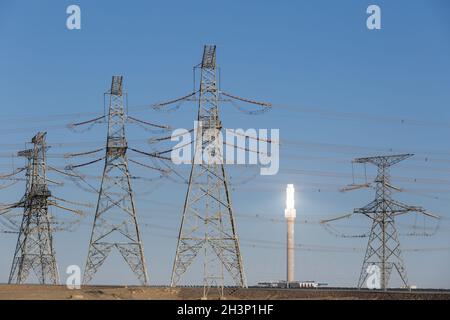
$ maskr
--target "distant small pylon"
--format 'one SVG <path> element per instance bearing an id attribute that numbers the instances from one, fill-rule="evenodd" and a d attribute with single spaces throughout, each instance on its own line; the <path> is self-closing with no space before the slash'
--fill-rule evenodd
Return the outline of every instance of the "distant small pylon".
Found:
<path id="1" fill-rule="evenodd" d="M 390 180 L 389 167 L 412 156 L 412 154 L 400 154 L 402 155 L 379 156 L 355 159 L 353 163 L 370 163 L 377 166 L 378 172 L 375 180 L 376 188 L 376 196 L 374 200 L 364 207 L 355 209 L 354 213 L 362 214 L 373 220 L 366 252 L 357 287 L 361 288 L 365 285 L 369 275 L 368 271 L 370 266 L 375 266 L 379 268 L 380 272 L 380 289 L 386 290 L 393 270 L 398 273 L 405 287 L 409 287 L 407 274 L 402 255 L 395 223 L 395 216 L 402 215 L 411 212 L 417 212 L 433 218 L 439 217 L 426 212 L 423 208 L 402 203 L 392 198 L 392 190 L 397 191 L 400 189 L 391 185 Z"/>
<path id="2" fill-rule="evenodd" d="M 19 152 L 18 156 L 26 157 L 28 161 L 28 165 L 26 171 L 26 192 L 24 196 L 17 206 L 23 207 L 24 211 L 8 283 L 22 284 L 26 281 L 29 275 L 30 271 L 34 272 L 40 284 L 59 284 L 59 276 L 56 261 L 53 243 L 52 228 L 52 218 L 48 210 L 49 204 L 48 200 L 51 195 L 47 185 L 46 170 L 46 151 L 47 149 L 45 141 L 46 133 L 40 132 L 32 138 L 33 148 Z"/>

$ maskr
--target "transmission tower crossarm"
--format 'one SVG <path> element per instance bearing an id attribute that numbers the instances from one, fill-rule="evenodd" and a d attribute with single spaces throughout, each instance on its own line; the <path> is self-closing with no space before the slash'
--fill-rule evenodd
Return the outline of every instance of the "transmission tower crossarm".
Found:
<path id="1" fill-rule="evenodd" d="M 355 209 L 354 212 L 356 214 L 363 214 L 367 216 L 372 219 L 378 219 L 380 215 L 385 214 L 387 209 L 388 210 L 387 214 L 391 216 L 396 216 L 410 212 L 415 211 L 419 209 L 418 207 L 409 206 L 398 201 L 391 199 L 379 200 L 381 199 L 376 199 L 364 207 Z"/>
<path id="2" fill-rule="evenodd" d="M 438 215 L 430 213 L 421 208 L 414 211 L 416 212 L 423 215 L 436 219 L 440 220 L 442 217 Z"/>
<path id="3" fill-rule="evenodd" d="M 169 130 L 172 128 L 168 125 L 165 125 L 157 124 L 142 120 L 131 116 L 127 116 L 127 119 L 129 119 L 136 122 L 150 126 L 151 126 L 162 129 Z"/>
<path id="4" fill-rule="evenodd" d="M 389 183 L 384 181 L 385 182 L 381 182 L 384 183 L 384 187 L 385 186 L 392 189 L 400 192 L 404 190 L 403 189 L 395 186 Z M 375 182 L 377 182 L 376 180 Z"/>
<path id="5" fill-rule="evenodd" d="M 198 91 L 194 91 L 194 92 L 188 94 L 184 96 L 173 99 L 166 101 L 158 103 L 156 103 L 150 106 L 154 109 L 159 109 L 162 107 L 166 106 L 179 102 L 186 100 L 194 96 L 198 93 Z"/>
<path id="6" fill-rule="evenodd" d="M 98 162 L 106 159 L 106 157 L 102 157 L 85 163 L 84 163 L 76 165 L 67 165 L 65 168 L 65 170 L 72 170 L 70 169 L 77 168 L 87 166 Z"/>
<path id="7" fill-rule="evenodd" d="M 162 173 L 162 174 L 166 174 L 170 173 L 170 170 L 168 170 L 156 167 L 146 164 L 142 163 L 132 159 L 128 159 L 128 161 L 136 164 L 149 169 L 158 171 Z"/>
<path id="8" fill-rule="evenodd" d="M 320 221 L 321 224 L 325 224 L 331 222 L 343 219 L 349 218 L 354 214 L 352 213 L 348 214 L 346 214 L 341 216 L 329 219 L 321 220 Z"/>
<path id="9" fill-rule="evenodd" d="M 0 211 L 4 210 L 8 210 L 14 208 L 20 207 L 22 206 L 24 202 L 22 201 L 20 201 L 15 203 L 9 204 L 1 204 L 0 207 Z"/>
<path id="10" fill-rule="evenodd" d="M 258 105 L 265 107 L 272 107 L 272 105 L 271 103 L 258 101 L 253 100 L 244 98 L 228 93 L 224 92 L 225 91 L 220 91 L 220 94 L 228 97 L 233 99 L 248 103 Z"/>
<path id="11" fill-rule="evenodd" d="M 24 171 L 25 169 L 26 171 L 26 167 L 22 167 L 17 169 L 13 172 L 9 174 L 4 175 L 0 175 L 0 179 L 3 179 L 8 178 Z"/>
<path id="12" fill-rule="evenodd" d="M 66 172 L 62 170 L 51 166 L 47 166 L 48 169 L 56 172 L 63 175 L 71 177 L 78 177 L 77 175 L 71 174 Z"/>
<path id="13" fill-rule="evenodd" d="M 347 192 L 371 187 L 371 185 L 370 183 L 366 183 L 364 184 L 351 184 L 344 187 L 339 190 L 341 192 Z"/>
<path id="14" fill-rule="evenodd" d="M 65 184 L 62 182 L 57 181 L 47 178 L 46 177 L 46 181 L 55 185 L 58 185 L 61 186 Z"/>
<path id="15" fill-rule="evenodd" d="M 415 155 L 413 154 L 399 154 L 399 155 L 377 156 L 369 157 L 357 158 L 353 160 L 353 163 L 371 163 L 377 166 L 381 165 L 386 166 L 391 166 L 397 163 L 413 156 Z"/>
<path id="16" fill-rule="evenodd" d="M 93 154 L 101 151 L 105 149 L 103 147 L 95 150 L 83 152 L 77 153 L 68 153 L 64 154 L 64 158 L 68 158 L 81 156 Z"/>
<path id="17" fill-rule="evenodd" d="M 159 152 L 155 152 L 151 153 L 145 152 L 134 148 L 130 148 L 130 150 L 135 152 L 138 153 L 149 156 L 149 157 L 158 158 L 164 160 L 173 160 L 169 157 L 161 156 Z"/>
<path id="18" fill-rule="evenodd" d="M 102 115 L 102 116 L 97 117 L 93 119 L 92 119 L 77 123 L 69 124 L 68 127 L 72 127 L 79 126 L 91 123 L 96 122 L 99 120 L 103 119 L 107 116 L 106 115 Z"/>
<path id="19" fill-rule="evenodd" d="M 65 207 L 53 201 L 49 201 L 48 204 L 61 209 L 64 210 L 69 211 L 75 213 L 82 216 L 83 212 L 79 210 L 75 210 L 70 208 Z"/>

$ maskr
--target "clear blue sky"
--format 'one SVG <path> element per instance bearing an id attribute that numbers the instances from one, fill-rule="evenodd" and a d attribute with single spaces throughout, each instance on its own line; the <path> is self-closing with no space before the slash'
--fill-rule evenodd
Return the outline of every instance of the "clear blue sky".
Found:
<path id="1" fill-rule="evenodd" d="M 338 188 L 352 182 L 351 158 L 395 152 L 416 153 L 415 157 L 393 168 L 393 182 L 411 192 L 398 195 L 398 199 L 444 216 L 434 237 L 400 237 L 410 282 L 421 287 L 450 287 L 448 268 L 450 264 L 450 151 L 447 143 L 450 130 L 450 4 L 447 0 L 417 1 L 221 1 L 14 1 L 0 0 L 0 102 L 0 172 L 5 173 L 22 164 L 24 160 L 8 156 L 23 148 L 37 130 L 48 131 L 50 164 L 59 168 L 70 162 L 57 155 L 102 147 L 107 129 L 103 124 L 82 134 L 69 131 L 64 125 L 103 113 L 103 93 L 109 88 L 111 75 L 122 73 L 129 96 L 130 112 L 146 120 L 190 128 L 196 116 L 195 104 L 185 104 L 179 111 L 168 114 L 156 112 L 141 106 L 183 95 L 192 90 L 192 67 L 200 62 L 203 44 L 217 44 L 222 89 L 237 95 L 272 102 L 275 110 L 260 116 L 245 115 L 226 104 L 221 109 L 224 126 L 228 128 L 279 128 L 282 142 L 280 173 L 271 177 L 256 176 L 257 168 L 229 168 L 233 184 L 233 198 L 245 267 L 249 284 L 261 281 L 285 279 L 285 223 L 269 221 L 283 218 L 285 185 L 290 182 L 296 185 L 299 221 L 309 221 L 296 224 L 296 243 L 321 250 L 296 251 L 296 277 L 300 280 L 314 280 L 340 286 L 355 286 L 358 279 L 367 239 L 346 239 L 333 236 L 315 222 L 322 218 L 347 213 L 368 203 L 374 196 L 372 189 L 343 194 Z M 158 182 L 136 182 L 138 217 L 142 224 L 145 252 L 152 284 L 168 284 L 186 186 L 168 181 Z M 84 267 L 93 215 L 92 209 L 88 209 L 87 215 L 73 232 L 60 232 L 55 235 L 57 257 L 63 282 L 65 268 L 73 263 Z M 94 283 L 130 284 L 136 281 L 119 257 L 113 255 L 94 279 Z M 16 240 L 16 235 L 0 234 L 0 282 L 7 281 Z M 53 194 L 73 200 L 95 204 L 96 195 L 82 191 L 63 178 L 53 174 L 52 179 L 65 181 L 64 187 L 52 187 Z M 366 28 L 366 7 L 377 3 L 382 9 L 382 30 L 370 31 Z M 79 4 L 82 11 L 82 30 L 66 30 L 66 6 Z M 370 224 L 363 217 L 337 224 L 342 232 L 367 233 Z M 128 129 L 130 144 L 149 151 L 146 140 L 153 134 L 137 127 Z M 11 203 L 22 196 L 25 186 L 19 183 L 12 188 L 0 191 L 0 203 Z M 416 214 L 399 220 L 399 234 L 410 233 Z M 201 269 L 196 269 L 186 276 L 187 282 L 200 283 Z M 152 177 L 154 173 L 131 166 L 132 174 Z M 97 164 L 83 172 L 100 176 L 103 165 Z M 74 219 L 70 214 L 53 209 L 56 217 L 63 220 Z M 90 182 L 97 187 L 100 181 L 93 178 Z M 179 169 L 186 175 L 189 167 Z M 368 167 L 370 176 L 376 171 Z M 428 249 L 414 252 L 413 248 Z"/>

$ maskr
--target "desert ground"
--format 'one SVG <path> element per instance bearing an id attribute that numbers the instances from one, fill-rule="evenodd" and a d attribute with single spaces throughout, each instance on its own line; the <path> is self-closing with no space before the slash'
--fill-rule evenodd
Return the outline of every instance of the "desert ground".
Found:
<path id="1" fill-rule="evenodd" d="M 14 299 L 25 300 L 123 300 L 199 300 L 204 292 L 202 287 L 187 287 L 173 288 L 165 287 L 113 286 L 84 286 L 78 290 L 71 290 L 64 286 L 34 285 L 12 285 L 0 284 L 0 300 L 9 300 Z M 314 300 L 322 299 L 333 300 L 339 299 L 348 300 L 362 299 L 367 300 L 380 300 L 384 299 L 393 300 L 450 300 L 450 291 L 427 290 L 420 290 L 404 291 L 400 290 L 383 292 L 377 291 L 349 289 L 278 289 L 250 288 L 246 289 L 226 288 L 224 292 L 224 299 L 231 300 L 303 300 L 307 299 Z M 212 289 L 207 298 L 211 299 L 218 299 L 216 292 Z"/>

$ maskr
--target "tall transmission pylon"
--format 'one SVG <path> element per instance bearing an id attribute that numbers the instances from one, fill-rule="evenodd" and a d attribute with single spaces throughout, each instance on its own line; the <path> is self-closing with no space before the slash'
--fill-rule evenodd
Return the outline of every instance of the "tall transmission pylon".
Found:
<path id="1" fill-rule="evenodd" d="M 184 206 L 171 280 L 171 287 L 177 286 L 184 274 L 201 251 L 204 257 L 203 272 L 204 298 L 206 298 L 211 288 L 217 288 L 220 296 L 223 296 L 224 278 L 225 271 L 230 274 L 236 286 L 245 288 L 246 284 L 243 265 L 233 212 L 228 181 L 223 162 L 221 141 L 220 137 L 222 126 L 219 116 L 219 92 L 217 82 L 216 45 L 205 45 L 202 60 L 200 67 L 201 73 L 198 113 L 194 154 Z"/>
<path id="2" fill-rule="evenodd" d="M 392 196 L 393 191 L 400 191 L 402 190 L 390 184 L 390 167 L 399 162 L 413 156 L 412 154 L 403 154 L 399 155 L 381 156 L 361 158 L 356 159 L 352 162 L 364 164 L 369 163 L 376 165 L 378 169 L 375 184 L 376 195 L 375 199 L 367 205 L 361 208 L 355 209 L 353 213 L 365 215 L 373 221 L 362 268 L 357 287 L 362 288 L 366 282 L 369 275 L 368 268 L 373 265 L 378 267 L 380 272 L 380 288 L 386 291 L 393 269 L 398 273 L 405 287 L 409 287 L 407 274 L 402 255 L 398 236 L 395 223 L 395 217 L 401 215 L 411 212 L 417 212 L 433 218 L 439 218 L 436 216 L 427 212 L 421 207 L 408 205 L 393 199 Z"/>
<path id="3" fill-rule="evenodd" d="M 126 153 L 127 149 L 127 143 L 125 135 L 125 124 L 126 116 L 124 106 L 124 93 L 122 87 L 123 76 L 112 76 L 111 90 L 107 94 L 109 98 L 108 129 L 105 162 L 101 185 L 99 192 L 97 205 L 83 280 L 84 284 L 88 283 L 104 262 L 113 247 L 117 248 L 121 255 L 142 284 L 148 284 L 148 276 L 143 247 L 136 215 L 136 211 Z"/>
<path id="4" fill-rule="evenodd" d="M 46 133 L 40 132 L 32 138 L 33 148 L 18 152 L 18 156 L 27 157 L 28 164 L 26 168 L 26 193 L 16 207 L 23 207 L 24 211 L 9 278 L 9 283 L 23 284 L 26 281 L 31 271 L 35 274 L 40 284 L 59 284 L 59 277 L 53 244 L 52 227 L 52 218 L 48 209 L 50 204 L 49 199 L 51 194 L 48 188 L 46 173 L 46 152 L 47 148 L 45 139 Z"/>

